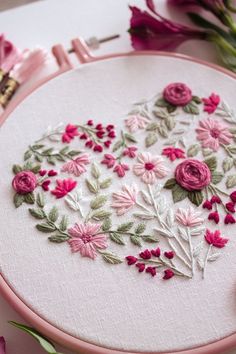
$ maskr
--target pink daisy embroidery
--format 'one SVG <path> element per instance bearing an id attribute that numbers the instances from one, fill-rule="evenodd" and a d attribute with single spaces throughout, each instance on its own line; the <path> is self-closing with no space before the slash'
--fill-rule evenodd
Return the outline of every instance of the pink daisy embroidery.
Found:
<path id="1" fill-rule="evenodd" d="M 131 115 L 133 116 L 129 116 L 125 121 L 125 124 L 126 126 L 129 130 L 132 133 L 138 130 L 139 129 L 145 129 L 145 128 L 149 122 L 149 119 L 143 116 L 139 115 Z"/>
<path id="2" fill-rule="evenodd" d="M 89 156 L 88 154 L 84 154 L 82 155 L 81 155 L 75 159 L 68 162 L 63 165 L 61 171 L 64 172 L 75 175 L 77 177 L 79 176 L 86 171 L 85 165 L 89 164 Z"/>
<path id="3" fill-rule="evenodd" d="M 230 144 L 232 139 L 232 135 L 226 125 L 210 117 L 208 118 L 203 120 L 199 122 L 199 128 L 196 129 L 197 135 L 197 139 L 200 141 L 203 148 L 209 148 L 213 150 L 213 151 L 217 151 L 219 148 L 221 143 L 226 145 Z"/>
<path id="4" fill-rule="evenodd" d="M 56 180 L 57 185 L 55 189 L 50 192 L 58 199 L 63 197 L 66 195 L 76 187 L 77 183 L 78 182 L 71 180 L 73 179 L 66 179 L 62 180 Z"/>
<path id="5" fill-rule="evenodd" d="M 94 224 L 90 223 L 84 224 L 80 224 L 76 223 L 73 227 L 71 227 L 68 231 L 71 237 L 68 242 L 70 245 L 72 252 L 80 252 L 81 256 L 90 258 L 95 259 L 97 255 L 97 249 L 106 249 L 108 245 L 107 244 L 107 237 L 105 234 L 99 233 L 100 229 L 100 224 Z"/>
<path id="6" fill-rule="evenodd" d="M 190 206 L 186 209 L 179 208 L 175 214 L 176 219 L 178 223 L 184 226 L 191 227 L 195 227 L 199 226 L 203 224 L 204 220 L 201 216 L 201 213 L 197 211 L 191 206 Z"/>
<path id="7" fill-rule="evenodd" d="M 137 191 L 137 187 L 138 186 L 134 185 L 128 186 L 126 185 L 122 187 L 122 191 L 116 192 L 112 194 L 113 199 L 112 208 L 116 209 L 116 212 L 118 216 L 125 214 L 128 210 L 130 210 L 136 203 Z"/>
<path id="8" fill-rule="evenodd" d="M 169 172 L 168 168 L 164 165 L 164 159 L 160 156 L 158 155 L 154 156 L 150 153 L 149 152 L 139 153 L 137 160 L 138 158 L 138 163 L 136 163 L 133 167 L 133 171 L 135 175 L 140 177 L 143 182 L 147 184 L 154 184 L 157 178 L 164 178 L 168 173 Z"/>

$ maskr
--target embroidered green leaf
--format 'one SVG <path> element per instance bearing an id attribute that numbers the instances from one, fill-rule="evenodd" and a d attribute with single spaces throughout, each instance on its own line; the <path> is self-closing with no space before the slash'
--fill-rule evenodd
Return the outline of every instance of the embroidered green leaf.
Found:
<path id="1" fill-rule="evenodd" d="M 159 235 L 163 237 L 165 237 L 172 238 L 173 236 L 171 233 L 164 229 L 156 228 L 154 228 L 155 232 L 156 230 L 158 234 Z"/>
<path id="2" fill-rule="evenodd" d="M 31 170 L 33 166 L 33 165 L 32 161 L 26 161 L 26 162 L 23 167 L 23 170 Z"/>
<path id="3" fill-rule="evenodd" d="M 210 255 L 207 260 L 211 262 L 213 262 L 217 260 L 220 256 L 220 253 L 215 253 L 211 255 Z"/>
<path id="4" fill-rule="evenodd" d="M 31 147 L 35 150 L 37 150 L 41 149 L 45 146 L 43 144 L 36 144 Z"/>
<path id="5" fill-rule="evenodd" d="M 212 154 L 213 153 L 212 149 L 206 148 L 202 148 L 202 153 L 204 157 L 206 157 Z"/>
<path id="6" fill-rule="evenodd" d="M 126 222 L 128 223 L 124 223 L 120 225 L 117 227 L 117 231 L 124 232 L 125 232 L 129 231 L 132 227 L 134 223 L 135 222 Z"/>
<path id="7" fill-rule="evenodd" d="M 227 178 L 226 182 L 226 186 L 227 188 L 231 188 L 236 186 L 236 176 L 235 174 L 233 175 L 229 175 Z"/>
<path id="8" fill-rule="evenodd" d="M 184 200 L 188 195 L 188 191 L 187 191 L 180 186 L 181 185 L 176 184 L 175 185 L 172 189 L 172 195 L 174 203 Z"/>
<path id="9" fill-rule="evenodd" d="M 24 195 L 21 195 L 17 193 L 14 195 L 13 201 L 16 208 L 20 207 L 23 203 L 24 201 Z"/>
<path id="10" fill-rule="evenodd" d="M 209 166 L 210 171 L 214 171 L 217 167 L 217 160 L 215 156 L 213 156 L 209 158 L 204 160 L 204 163 L 207 164 L 208 168 Z"/>
<path id="11" fill-rule="evenodd" d="M 53 151 L 55 149 L 51 148 L 48 148 L 42 151 L 42 155 L 46 156 L 50 155 Z"/>
<path id="12" fill-rule="evenodd" d="M 35 156 L 34 156 L 36 161 L 40 162 L 44 161 L 43 160 L 42 156 L 36 153 L 35 152 Z"/>
<path id="13" fill-rule="evenodd" d="M 95 163 L 93 163 L 91 169 L 91 173 L 94 178 L 97 179 L 99 178 L 101 174 L 97 164 Z"/>
<path id="14" fill-rule="evenodd" d="M 33 156 L 33 152 L 31 150 L 27 150 L 24 154 L 24 159 L 25 161 L 29 159 Z"/>
<path id="15" fill-rule="evenodd" d="M 202 101 L 200 97 L 196 96 L 192 96 L 192 101 L 193 101 L 197 104 L 201 104 Z"/>
<path id="16" fill-rule="evenodd" d="M 165 125 L 163 124 L 162 124 L 158 127 L 158 131 L 160 135 L 161 136 L 165 138 L 167 138 L 169 134 L 167 129 Z"/>
<path id="17" fill-rule="evenodd" d="M 24 195 L 24 202 L 28 204 L 34 204 L 35 200 L 35 197 L 33 191 L 32 193 L 28 193 Z"/>
<path id="18" fill-rule="evenodd" d="M 164 121 L 165 124 L 168 130 L 171 130 L 169 131 L 173 130 L 176 124 L 175 119 L 173 116 L 168 116 Z"/>
<path id="19" fill-rule="evenodd" d="M 36 202 L 39 207 L 42 208 L 45 206 L 45 199 L 43 193 L 38 193 L 36 198 Z"/>
<path id="20" fill-rule="evenodd" d="M 143 223 L 140 223 L 140 225 L 139 223 L 135 229 L 135 233 L 140 235 L 141 234 L 145 231 L 146 227 L 147 226 Z"/>
<path id="21" fill-rule="evenodd" d="M 52 165 L 55 165 L 56 163 L 55 158 L 51 156 L 47 157 L 47 162 Z"/>
<path id="22" fill-rule="evenodd" d="M 102 230 L 105 231 L 109 231 L 112 225 L 111 219 L 110 218 L 106 218 L 108 219 L 105 219 L 102 225 Z"/>
<path id="23" fill-rule="evenodd" d="M 154 243 L 159 242 L 159 240 L 156 236 L 152 235 L 141 235 L 141 236 L 143 240 L 144 241 L 150 243 Z"/>
<path id="24" fill-rule="evenodd" d="M 164 98 L 159 98 L 155 103 L 156 106 L 161 107 L 165 107 L 169 113 L 171 113 L 175 111 L 177 107 L 176 107 L 172 105 L 166 101 L 165 102 Z"/>
<path id="25" fill-rule="evenodd" d="M 68 218 L 68 216 L 65 215 L 63 216 L 62 217 L 59 225 L 59 229 L 62 231 L 66 231 L 66 230 L 68 226 L 68 221 L 69 223 Z"/>
<path id="26" fill-rule="evenodd" d="M 78 150 L 72 150 L 68 152 L 68 154 L 70 157 L 74 157 L 80 154 L 82 152 Z"/>
<path id="27" fill-rule="evenodd" d="M 90 180 L 86 179 L 86 183 L 87 187 L 91 193 L 96 194 L 97 194 L 99 190 L 99 186 L 98 186 L 97 182 L 94 182 Z"/>
<path id="28" fill-rule="evenodd" d="M 137 143 L 137 142 L 136 138 L 132 135 L 128 133 L 125 133 L 124 135 L 125 139 L 129 141 L 129 142 L 136 143 Z"/>
<path id="29" fill-rule="evenodd" d="M 53 235 L 48 237 L 48 240 L 51 242 L 58 243 L 62 243 L 70 239 L 69 238 L 69 237 L 65 235 L 57 234 L 59 235 L 55 234 Z"/>
<path id="30" fill-rule="evenodd" d="M 199 109 L 197 105 L 192 101 L 183 107 L 183 111 L 189 114 L 194 114 L 198 115 L 199 113 Z"/>
<path id="31" fill-rule="evenodd" d="M 145 140 L 145 144 L 147 148 L 153 145 L 157 142 L 158 138 L 156 133 L 152 132 L 150 132 L 147 136 Z"/>
<path id="32" fill-rule="evenodd" d="M 214 173 L 213 171 L 211 175 L 212 177 L 212 183 L 214 184 L 218 184 L 223 179 L 224 175 L 224 174 L 218 171 L 214 171 Z"/>
<path id="33" fill-rule="evenodd" d="M 118 256 L 112 253 L 106 252 L 101 252 L 100 250 L 100 253 L 102 256 L 105 262 L 109 263 L 110 264 L 119 264 L 123 262 Z"/>
<path id="34" fill-rule="evenodd" d="M 141 247 L 142 245 L 141 241 L 140 236 L 136 235 L 131 235 L 130 238 L 131 243 L 132 243 L 137 246 Z"/>
<path id="35" fill-rule="evenodd" d="M 46 223 L 37 224 L 36 227 L 39 231 L 46 233 L 48 233 L 52 232 L 56 230 L 56 227 L 52 224 L 50 224 L 46 222 Z"/>
<path id="36" fill-rule="evenodd" d="M 91 218 L 98 221 L 101 220 L 107 219 L 111 214 L 111 212 L 104 210 L 99 210 L 93 213 L 92 214 Z"/>
<path id="37" fill-rule="evenodd" d="M 155 108 L 153 111 L 154 116 L 158 118 L 165 119 L 169 117 L 169 115 L 166 111 L 161 109 Z"/>
<path id="38" fill-rule="evenodd" d="M 14 174 L 16 174 L 22 171 L 23 170 L 21 166 L 16 164 L 14 166 L 13 164 L 12 170 Z"/>
<path id="39" fill-rule="evenodd" d="M 234 165 L 234 161 L 233 158 L 229 157 L 227 157 L 223 160 L 222 165 L 223 169 L 225 173 L 229 171 L 233 166 Z"/>
<path id="40" fill-rule="evenodd" d="M 38 165 L 33 166 L 31 169 L 31 171 L 35 173 L 36 174 L 40 171 L 41 167 L 42 166 L 38 164 Z"/>
<path id="41" fill-rule="evenodd" d="M 236 145 L 228 145 L 227 147 L 229 151 L 233 154 L 236 154 Z"/>
<path id="42" fill-rule="evenodd" d="M 100 182 L 100 187 L 101 189 L 105 189 L 109 187 L 110 187 L 111 183 L 112 183 L 112 179 L 110 178 L 108 178 Z"/>
<path id="43" fill-rule="evenodd" d="M 198 144 L 194 144 L 190 146 L 187 151 L 187 156 L 189 157 L 193 157 L 197 155 L 200 150 L 200 145 Z"/>
<path id="44" fill-rule="evenodd" d="M 58 208 L 55 206 L 53 206 L 48 215 L 48 219 L 53 222 L 54 222 L 58 219 L 59 215 Z"/>
<path id="45" fill-rule="evenodd" d="M 160 125 L 156 122 L 153 122 L 149 123 L 146 127 L 146 131 L 156 131 L 159 126 Z"/>
<path id="46" fill-rule="evenodd" d="M 37 219 L 44 219 L 46 215 L 45 216 L 45 212 L 41 209 L 34 209 L 30 208 L 29 211 L 31 215 Z"/>
<path id="47" fill-rule="evenodd" d="M 69 146 L 66 146 L 60 150 L 59 153 L 63 155 L 65 155 L 69 150 Z"/>
<path id="48" fill-rule="evenodd" d="M 100 208 L 101 207 L 106 203 L 107 199 L 108 198 L 104 195 L 100 195 L 98 196 L 93 200 L 91 201 L 90 205 L 91 209 L 95 209 L 95 210 Z"/>
<path id="49" fill-rule="evenodd" d="M 55 348 L 53 344 L 45 337 L 37 331 L 34 329 L 25 325 L 21 324 L 18 323 L 13 321 L 9 321 L 10 324 L 27 333 L 37 340 L 41 346 L 47 353 L 52 354 L 60 354 L 58 353 L 57 353 Z"/>
<path id="50" fill-rule="evenodd" d="M 144 212 L 136 212 L 138 213 L 134 213 L 133 215 L 138 218 L 142 220 L 150 220 L 154 218 L 154 215 L 152 213 Z"/>
<path id="51" fill-rule="evenodd" d="M 114 144 L 113 149 L 112 151 L 115 152 L 120 149 L 123 145 L 123 142 L 124 141 L 120 140 L 118 141 Z"/>
<path id="52" fill-rule="evenodd" d="M 164 186 L 164 188 L 169 189 L 171 189 L 175 187 L 177 183 L 175 179 L 176 178 L 172 178 L 168 180 L 167 180 Z"/>
<path id="53" fill-rule="evenodd" d="M 125 245 L 125 243 L 123 239 L 122 235 L 119 234 L 115 232 L 110 232 L 109 235 L 111 240 L 116 243 L 120 245 Z"/>
<path id="54" fill-rule="evenodd" d="M 201 205 L 203 201 L 203 199 L 204 197 L 202 192 L 200 191 L 191 191 L 189 192 L 188 193 L 188 197 L 191 202 L 197 206 Z"/>

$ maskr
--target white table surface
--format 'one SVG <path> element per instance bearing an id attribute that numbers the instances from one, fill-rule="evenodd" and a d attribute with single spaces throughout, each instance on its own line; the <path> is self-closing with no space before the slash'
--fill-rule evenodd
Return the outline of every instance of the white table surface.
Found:
<path id="1" fill-rule="evenodd" d="M 123 52 L 131 50 L 131 47 L 127 30 L 129 26 L 130 13 L 128 9 L 128 4 L 133 4 L 143 8 L 144 0 L 139 0 L 45 0 L 0 13 L 1 32 L 5 32 L 9 38 L 20 48 L 31 48 L 38 44 L 48 49 L 53 45 L 57 43 L 63 44 L 66 48 L 70 48 L 70 40 L 80 35 L 84 38 L 88 38 L 95 35 L 99 38 L 119 33 L 121 38 L 102 45 L 100 49 L 95 52 L 98 54 L 102 54 L 114 52 Z M 5 300 L 0 297 L 0 336 L 3 335 L 7 341 L 7 354 L 39 354 L 44 352 L 32 338 L 9 325 L 6 321 L 13 320 L 24 323 L 26 322 L 12 309 Z M 199 41 L 194 41 L 182 45 L 178 52 L 194 56 L 217 63 L 217 58 L 213 48 L 207 43 Z M 176 20 L 186 20 L 182 14 L 177 13 L 172 9 L 167 8 L 164 0 L 156 0 L 157 5 L 160 12 Z M 57 346 L 58 351 L 68 354 L 73 353 Z M 234 350 L 227 354 L 236 354 L 236 350 Z"/>

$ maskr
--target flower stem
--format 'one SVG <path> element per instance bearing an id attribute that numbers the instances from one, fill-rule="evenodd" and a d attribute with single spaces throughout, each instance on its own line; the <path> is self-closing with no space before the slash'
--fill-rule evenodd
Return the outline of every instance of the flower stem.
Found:
<path id="1" fill-rule="evenodd" d="M 206 273 L 206 269 L 208 260 L 212 247 L 211 243 L 208 248 L 208 250 L 205 258 L 202 277 L 204 280 Z"/>
<path id="2" fill-rule="evenodd" d="M 194 264 L 193 249 L 191 237 L 191 234 L 189 228 L 190 227 L 187 227 L 187 231 L 189 246 L 191 260 L 191 264 L 192 276 L 194 275 Z"/>
<path id="3" fill-rule="evenodd" d="M 169 263 L 164 260 L 161 257 L 156 260 L 152 259 L 145 260 L 141 258 L 137 260 L 145 264 L 156 264 L 156 267 L 159 267 L 164 266 L 172 269 L 176 275 L 180 276 L 189 277 L 187 278 L 191 278 L 193 277 L 183 272 L 176 267 L 173 263 Z"/>

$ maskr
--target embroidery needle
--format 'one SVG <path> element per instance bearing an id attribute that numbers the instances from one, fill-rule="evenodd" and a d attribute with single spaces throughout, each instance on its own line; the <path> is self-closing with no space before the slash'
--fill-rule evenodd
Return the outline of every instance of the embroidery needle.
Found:
<path id="1" fill-rule="evenodd" d="M 114 35 L 110 35 L 112 36 L 105 37 L 98 39 L 98 38 L 94 36 L 89 38 L 86 40 L 85 41 L 89 48 L 94 49 L 94 50 L 99 48 L 100 46 L 100 44 L 116 39 L 120 37 L 119 33 Z M 73 47 L 68 50 L 68 53 L 73 53 L 74 51 Z"/>

